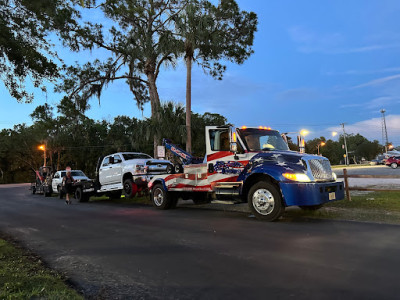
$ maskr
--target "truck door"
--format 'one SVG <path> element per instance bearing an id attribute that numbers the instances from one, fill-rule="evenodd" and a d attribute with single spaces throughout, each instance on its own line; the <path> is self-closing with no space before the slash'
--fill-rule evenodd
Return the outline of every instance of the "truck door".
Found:
<path id="1" fill-rule="evenodd" d="M 206 127 L 207 153 L 206 152 L 207 162 L 207 175 L 210 183 L 217 182 L 225 182 L 236 181 L 236 179 L 244 167 L 235 157 L 235 153 L 231 152 L 230 146 L 231 138 L 230 127 Z"/>
<path id="2" fill-rule="evenodd" d="M 111 156 L 108 156 L 104 158 L 102 163 L 99 169 L 99 180 L 101 184 L 102 185 L 106 185 L 110 183 L 110 181 L 112 170 L 112 165 L 110 161 Z"/>
<path id="3" fill-rule="evenodd" d="M 114 157 L 112 167 L 110 173 L 110 183 L 112 184 L 116 183 L 120 183 L 122 179 L 122 159 L 120 155 L 118 154 L 117 154 L 112 157 Z"/>

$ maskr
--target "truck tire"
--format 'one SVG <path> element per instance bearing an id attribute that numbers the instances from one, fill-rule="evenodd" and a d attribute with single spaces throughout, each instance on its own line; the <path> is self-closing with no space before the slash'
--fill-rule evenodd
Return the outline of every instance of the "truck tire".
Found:
<path id="1" fill-rule="evenodd" d="M 250 209 L 256 218 L 261 220 L 268 221 L 274 221 L 278 219 L 284 212 L 285 208 L 282 201 L 282 197 L 280 192 L 276 186 L 269 182 L 263 181 L 259 181 L 252 186 L 249 191 L 248 196 L 248 204 Z"/>
<path id="2" fill-rule="evenodd" d="M 319 209 L 323 207 L 323 204 L 320 204 L 318 205 L 302 206 L 298 206 L 302 209 L 308 211 L 314 211 Z"/>
<path id="3" fill-rule="evenodd" d="M 123 188 L 124 196 L 127 198 L 133 198 L 136 194 L 138 189 L 136 184 L 129 178 L 130 179 L 126 179 L 123 184 Z"/>
<path id="4" fill-rule="evenodd" d="M 88 202 L 89 200 L 89 196 L 83 192 L 82 187 L 77 187 L 75 191 L 75 199 L 79 202 Z"/>
<path id="5" fill-rule="evenodd" d="M 164 189 L 163 185 L 159 183 L 157 183 L 152 187 L 151 192 L 151 200 L 153 204 L 154 207 L 164 210 L 169 209 L 173 206 L 173 197 L 166 191 Z"/>

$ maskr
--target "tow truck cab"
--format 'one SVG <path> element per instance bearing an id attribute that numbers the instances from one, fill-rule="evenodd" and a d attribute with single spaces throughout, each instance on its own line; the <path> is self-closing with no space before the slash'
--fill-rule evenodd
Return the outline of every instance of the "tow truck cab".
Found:
<path id="1" fill-rule="evenodd" d="M 158 208 L 164 209 L 173 207 L 179 197 L 190 199 L 201 202 L 208 200 L 228 200 L 236 202 L 248 202 L 251 210 L 256 217 L 270 221 L 278 219 L 282 214 L 286 206 L 299 206 L 303 208 L 316 209 L 328 202 L 343 199 L 344 195 L 343 182 L 336 182 L 336 175 L 332 172 L 329 160 L 324 157 L 291 151 L 279 132 L 268 127 L 248 127 L 235 128 L 227 126 L 207 126 L 206 131 L 206 155 L 202 163 L 184 166 L 184 171 L 180 174 L 163 175 L 155 176 L 149 183 L 153 204 Z"/>

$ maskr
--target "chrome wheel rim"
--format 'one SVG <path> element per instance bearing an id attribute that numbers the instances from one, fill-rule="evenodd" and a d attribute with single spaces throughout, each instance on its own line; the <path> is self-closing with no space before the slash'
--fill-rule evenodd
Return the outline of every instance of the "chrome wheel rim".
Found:
<path id="1" fill-rule="evenodd" d="M 397 168 L 397 163 L 392 163 L 392 168 Z"/>
<path id="2" fill-rule="evenodd" d="M 156 188 L 153 193 L 153 200 L 156 205 L 157 206 L 161 206 L 164 200 L 164 194 L 162 189 L 160 188 Z"/>
<path id="3" fill-rule="evenodd" d="M 252 197 L 252 204 L 254 208 L 259 214 L 263 215 L 267 215 L 271 213 L 274 209 L 275 205 L 275 202 L 274 197 L 270 191 L 266 189 L 259 189 L 254 192 L 254 193 Z"/>

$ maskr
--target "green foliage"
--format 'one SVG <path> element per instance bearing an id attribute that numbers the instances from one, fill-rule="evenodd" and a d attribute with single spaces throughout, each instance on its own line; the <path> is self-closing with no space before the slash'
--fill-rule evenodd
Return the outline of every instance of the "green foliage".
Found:
<path id="1" fill-rule="evenodd" d="M 77 292 L 67 286 L 59 275 L 45 267 L 39 259 L 13 246 L 4 240 L 0 238 L 0 299 L 84 299 Z"/>
<path id="2" fill-rule="evenodd" d="M 53 49 L 53 45 L 49 41 L 49 34 L 53 32 L 63 38 L 68 39 L 68 32 L 77 25 L 76 19 L 79 19 L 79 13 L 73 8 L 77 1 L 71 0 L 67 1 L 59 0 L 32 0 L 28 1 L 20 0 L 0 0 L 0 72 L 2 80 L 12 96 L 19 101 L 32 101 L 33 95 L 27 92 L 25 86 L 25 81 L 28 76 L 32 80 L 34 87 L 39 87 L 45 91 L 44 80 L 54 80 L 59 74 L 59 69 L 57 65 L 59 59 Z M 88 3 L 92 1 L 87 0 Z"/>
<path id="3" fill-rule="evenodd" d="M 354 135 L 349 133 L 346 137 L 350 162 L 356 161 L 358 164 L 363 158 L 366 160 L 371 160 L 376 157 L 377 154 L 381 153 L 382 147 L 377 140 L 371 141 L 359 134 Z M 320 146 L 320 154 L 326 157 L 330 160 L 331 164 L 340 164 L 343 159 L 343 155 L 345 154 L 345 150 L 341 147 L 344 145 L 344 140 L 343 136 L 339 136 L 339 141 L 327 140 L 323 137 L 313 139 L 306 142 L 306 153 L 317 154 L 317 147 L 322 141 L 326 143 L 324 146 Z"/>
<path id="4" fill-rule="evenodd" d="M 56 169 L 63 169 L 68 165 L 76 169 L 81 169 L 93 179 L 98 157 L 120 151 L 132 151 L 143 152 L 151 155 L 153 151 L 153 137 L 157 132 L 161 137 L 170 139 L 178 144 L 185 144 L 185 111 L 183 107 L 169 102 L 162 104 L 159 112 L 162 118 L 157 121 L 150 119 L 139 120 L 125 116 L 117 116 L 113 122 L 95 121 L 81 114 L 70 99 L 64 98 L 57 107 L 58 115 L 54 116 L 53 112 L 54 108 L 48 105 L 38 106 L 31 115 L 34 122 L 33 126 L 18 125 L 11 129 L 5 129 L 0 132 L 0 172 L 0 177 L 0 183 L 21 182 L 29 182 L 33 174 L 32 169 L 36 169 L 43 164 L 43 151 L 36 148 L 41 144 L 47 144 L 47 165 L 52 165 Z M 205 125 L 226 125 L 226 118 L 217 114 L 206 113 L 202 115 L 193 113 L 193 137 L 195 153 L 200 156 L 205 154 L 204 137 Z"/>

